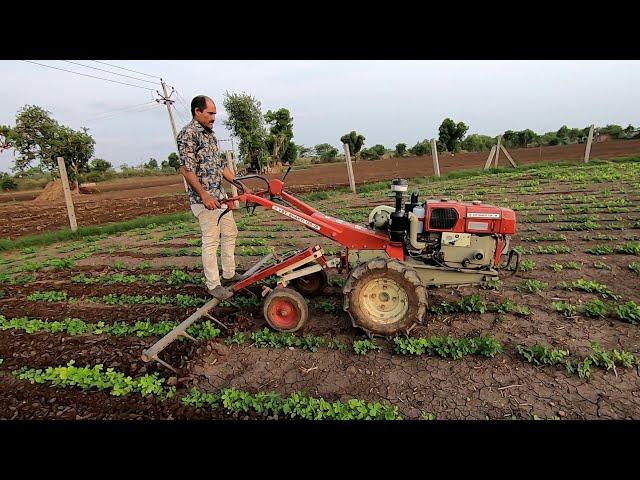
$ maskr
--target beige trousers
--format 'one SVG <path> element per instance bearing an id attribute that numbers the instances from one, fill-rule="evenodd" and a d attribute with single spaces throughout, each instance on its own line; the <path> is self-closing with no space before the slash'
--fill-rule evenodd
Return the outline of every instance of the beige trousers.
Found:
<path id="1" fill-rule="evenodd" d="M 218 267 L 217 256 L 218 245 L 221 245 L 221 252 L 222 274 L 224 278 L 230 278 L 234 276 L 236 268 L 234 254 L 236 240 L 238 231 L 232 211 L 224 215 L 218 226 L 218 218 L 226 209 L 207 210 L 203 204 L 191 204 L 191 210 L 198 219 L 202 235 L 202 262 L 207 288 L 213 289 L 221 284 Z"/>

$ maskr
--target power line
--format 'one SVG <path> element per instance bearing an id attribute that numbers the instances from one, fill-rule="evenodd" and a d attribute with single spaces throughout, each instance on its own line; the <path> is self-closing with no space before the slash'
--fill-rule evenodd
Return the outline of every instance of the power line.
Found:
<path id="1" fill-rule="evenodd" d="M 111 115 L 104 116 L 96 118 L 90 119 L 88 120 L 92 121 L 108 119 L 116 117 L 119 115 L 129 113 L 138 113 L 153 110 L 156 106 L 157 108 L 158 104 L 154 102 L 154 104 L 141 108 L 133 110 L 124 111 L 115 113 Z"/>
<path id="2" fill-rule="evenodd" d="M 148 76 L 154 78 L 159 79 L 160 77 L 156 75 L 152 75 L 145 73 L 122 67 L 116 65 L 101 61 L 94 60 L 90 60 L 94 62 L 104 64 L 113 67 L 139 74 Z"/>
<path id="3" fill-rule="evenodd" d="M 111 82 L 130 86 L 142 89 L 153 91 L 154 90 L 150 88 L 132 84 L 110 79 L 105 78 L 91 75 L 72 71 L 40 63 L 27 60 L 21 60 L 25 62 L 31 63 L 49 68 L 63 71 L 92 78 L 103 80 Z"/>
<path id="4" fill-rule="evenodd" d="M 140 104 L 131 105 L 115 109 L 99 112 L 95 115 L 83 120 L 83 121 L 92 120 L 116 112 L 126 111 L 153 104 L 155 105 L 154 101 L 150 102 L 147 102 Z M 77 118 L 68 119 L 62 121 L 77 121 L 79 117 L 75 117 Z"/>
<path id="5" fill-rule="evenodd" d="M 115 72 L 105 69 L 103 69 L 86 65 L 72 61 L 66 60 L 62 60 L 65 62 L 73 64 L 87 68 L 93 69 L 101 71 L 115 75 L 117 75 L 143 82 L 147 82 L 150 83 L 155 84 L 158 82 L 153 82 L 149 80 L 142 79 L 135 77 Z"/>

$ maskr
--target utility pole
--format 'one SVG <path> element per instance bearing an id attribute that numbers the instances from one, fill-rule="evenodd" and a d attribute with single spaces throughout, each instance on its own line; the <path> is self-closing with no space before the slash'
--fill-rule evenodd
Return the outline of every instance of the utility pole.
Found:
<path id="1" fill-rule="evenodd" d="M 171 94 L 168 94 L 166 83 L 160 78 L 163 91 L 163 94 L 160 94 L 160 92 L 156 91 L 161 98 L 155 100 L 159 103 L 163 103 L 166 105 L 169 116 L 171 126 L 175 142 L 177 148 L 177 131 L 173 115 L 172 108 L 172 104 L 176 102 L 169 97 L 174 93 L 175 89 L 172 88 Z M 188 191 L 188 186 L 185 178 L 183 176 L 183 181 L 186 193 Z"/>

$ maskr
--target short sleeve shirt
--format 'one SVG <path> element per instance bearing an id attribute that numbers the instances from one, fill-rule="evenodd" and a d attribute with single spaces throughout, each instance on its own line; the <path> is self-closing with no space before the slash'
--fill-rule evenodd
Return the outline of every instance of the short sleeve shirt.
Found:
<path id="1" fill-rule="evenodd" d="M 195 118 L 181 130 L 177 137 L 178 151 L 181 165 L 190 171 L 194 172 L 206 191 L 219 201 L 227 198 L 222 182 L 224 177 L 222 173 L 225 164 L 218 150 L 217 141 L 213 131 L 204 128 Z M 202 200 L 196 191 L 188 184 L 188 192 L 191 204 L 203 204 Z"/>

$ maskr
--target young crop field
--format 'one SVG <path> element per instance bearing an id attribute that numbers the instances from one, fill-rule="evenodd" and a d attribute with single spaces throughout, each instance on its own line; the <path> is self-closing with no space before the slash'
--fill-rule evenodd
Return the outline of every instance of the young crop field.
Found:
<path id="1" fill-rule="evenodd" d="M 195 340 L 174 341 L 160 356 L 180 370 L 180 376 L 155 363 L 143 363 L 140 354 L 209 299 L 203 280 L 200 234 L 196 219 L 189 214 L 135 228 L 111 231 L 62 242 L 0 251 L 0 418 L 5 419 L 605 419 L 640 419 L 640 158 L 566 166 L 550 165 L 463 174 L 441 179 L 422 177 L 409 179 L 409 191 L 420 190 L 420 198 L 476 200 L 516 210 L 518 224 L 511 244 L 523 254 L 520 272 L 503 271 L 499 279 L 481 287 L 429 288 L 426 320 L 405 336 L 372 340 L 354 328 L 342 305 L 342 286 L 346 278 L 332 269 L 325 294 L 308 300 L 311 320 L 294 335 L 269 330 L 262 314 L 260 284 L 243 291 L 211 312 L 226 328 L 209 321 L 198 322 L 188 331 Z M 235 260 L 242 272 L 274 248 L 279 253 L 320 244 L 327 254 L 339 253 L 341 246 L 315 234 L 294 221 L 258 207 L 253 216 L 242 210 L 234 212 L 239 231 Z M 357 196 L 338 189 L 299 195 L 326 214 L 362 225 L 374 205 L 391 204 L 388 181 L 360 186 Z"/>

